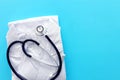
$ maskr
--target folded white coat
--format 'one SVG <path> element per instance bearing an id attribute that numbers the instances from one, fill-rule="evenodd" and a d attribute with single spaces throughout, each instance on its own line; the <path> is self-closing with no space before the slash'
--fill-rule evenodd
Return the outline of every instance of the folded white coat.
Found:
<path id="1" fill-rule="evenodd" d="M 9 56 L 10 60 L 11 63 L 16 72 L 20 75 L 24 77 L 28 80 L 51 80 L 51 78 L 55 75 L 59 65 L 60 65 L 58 56 L 54 48 L 50 43 L 45 37 L 44 35 L 47 35 L 55 45 L 60 53 L 60 54 L 62 58 L 62 67 L 61 71 L 59 75 L 55 80 L 66 80 L 66 76 L 64 60 L 64 54 L 61 37 L 59 24 L 57 16 L 42 16 L 44 17 L 29 18 L 29 19 L 14 21 L 13 22 L 9 22 L 8 27 L 9 25 L 9 30 L 6 37 L 7 39 L 8 47 L 12 42 L 17 41 L 24 41 L 27 39 L 31 39 L 36 41 L 41 45 L 37 46 L 35 43 L 29 42 L 27 42 L 25 46 L 26 52 L 30 54 L 32 57 L 30 58 L 26 56 L 22 50 L 21 44 L 16 44 L 10 48 Z M 38 26 L 42 26 L 44 28 L 44 30 L 41 35 L 38 31 L 37 33 L 37 28 Z M 12 80 L 20 80 L 16 75 L 12 72 Z"/>

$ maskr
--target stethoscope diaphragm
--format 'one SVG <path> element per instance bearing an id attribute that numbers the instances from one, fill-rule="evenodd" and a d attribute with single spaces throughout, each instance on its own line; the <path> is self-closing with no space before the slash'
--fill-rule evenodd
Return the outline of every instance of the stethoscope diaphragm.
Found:
<path id="1" fill-rule="evenodd" d="M 36 32 L 43 33 L 44 29 L 45 28 L 41 25 L 40 25 L 38 26 L 37 26 L 36 30 L 38 31 Z"/>

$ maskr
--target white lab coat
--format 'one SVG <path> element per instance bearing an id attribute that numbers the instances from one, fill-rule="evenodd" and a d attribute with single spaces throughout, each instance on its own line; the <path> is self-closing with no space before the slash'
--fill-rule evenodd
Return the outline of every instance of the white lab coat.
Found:
<path id="1" fill-rule="evenodd" d="M 36 31 L 36 27 L 40 25 L 42 25 L 44 28 L 43 34 L 44 32 L 44 34 L 49 36 L 50 38 L 54 43 L 58 49 L 61 55 L 63 63 L 62 68 L 62 70 L 60 74 L 56 80 L 66 80 L 66 76 L 64 60 L 64 54 L 61 37 L 60 33 L 60 29 L 58 21 L 58 17 L 56 16 L 42 16 L 44 17 L 29 18 L 29 19 L 14 21 L 13 22 L 9 22 L 8 27 L 9 25 L 9 30 L 6 37 L 7 39 L 8 47 L 9 45 L 9 44 L 16 40 L 23 41 L 27 39 L 31 39 L 35 40 L 41 44 L 38 46 L 31 42 L 26 43 L 26 50 L 29 54 L 33 56 L 34 57 L 30 58 L 26 57 L 21 48 L 21 44 L 15 44 L 10 50 L 10 60 L 16 71 L 23 76 L 29 80 L 48 80 L 53 76 L 57 69 L 59 64 L 58 58 L 56 53 L 54 49 L 46 38 Z M 13 72 L 12 74 L 12 80 L 19 80 Z M 53 58 L 50 57 L 52 56 Z"/>

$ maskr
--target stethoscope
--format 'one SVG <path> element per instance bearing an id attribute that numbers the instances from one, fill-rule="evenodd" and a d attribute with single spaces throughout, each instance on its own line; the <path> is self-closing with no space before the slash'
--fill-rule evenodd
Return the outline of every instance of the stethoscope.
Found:
<path id="1" fill-rule="evenodd" d="M 18 73 L 16 71 L 13 67 L 10 61 L 9 55 L 10 49 L 13 45 L 18 44 L 22 44 L 22 49 L 24 53 L 27 57 L 32 58 L 32 56 L 26 52 L 25 45 L 27 42 L 32 42 L 39 46 L 40 44 L 36 41 L 31 39 L 27 39 L 23 41 L 15 41 L 11 43 L 8 47 L 7 52 L 7 60 L 10 67 L 14 74 L 21 80 L 29 80 L 27 79 Z M 59 61 L 59 65 L 55 75 L 54 74 L 54 78 L 53 76 L 50 80 L 55 80 L 59 75 L 61 71 L 62 67 L 62 59 L 60 53 L 55 45 L 52 41 L 48 36 L 49 35 L 44 35 L 43 31 L 44 31 L 44 28 L 41 24 L 39 27 L 38 25 L 36 29 L 38 33 L 42 34 L 43 37 L 43 34 L 47 40 L 48 40 L 55 50 L 57 54 Z"/>

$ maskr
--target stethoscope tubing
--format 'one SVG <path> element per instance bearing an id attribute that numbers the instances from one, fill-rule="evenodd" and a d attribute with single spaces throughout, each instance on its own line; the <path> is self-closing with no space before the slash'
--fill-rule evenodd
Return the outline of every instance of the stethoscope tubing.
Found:
<path id="1" fill-rule="evenodd" d="M 12 65 L 10 61 L 9 55 L 10 51 L 10 48 L 14 45 L 20 43 L 18 44 L 22 44 L 22 49 L 24 53 L 27 57 L 31 58 L 32 56 L 26 52 L 25 47 L 25 45 L 28 41 L 33 42 L 37 45 L 38 45 L 40 44 L 36 41 L 31 39 L 28 39 L 24 41 L 15 41 L 11 43 L 8 47 L 7 52 L 7 60 L 10 67 L 13 72 L 19 79 L 24 80 L 28 80 L 22 76 L 18 73 L 16 72 Z M 45 37 L 48 41 L 48 43 L 49 41 L 55 50 L 58 56 L 59 61 L 59 65 L 56 73 L 55 76 L 50 79 L 51 80 L 55 80 L 59 75 L 62 69 L 62 59 L 60 53 L 55 45 L 50 38 L 46 35 L 44 35 Z"/>

